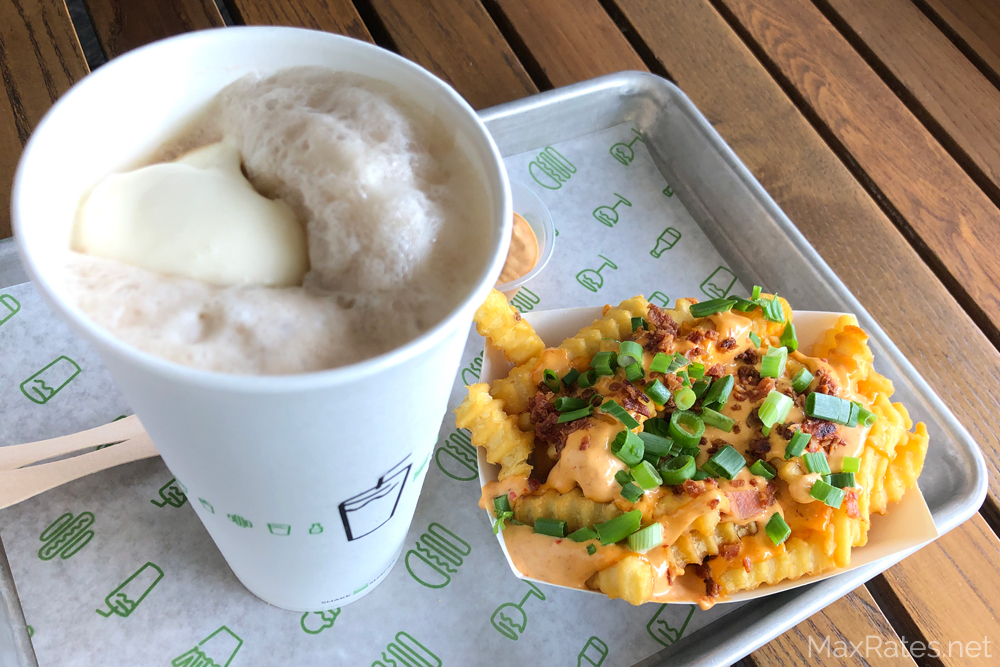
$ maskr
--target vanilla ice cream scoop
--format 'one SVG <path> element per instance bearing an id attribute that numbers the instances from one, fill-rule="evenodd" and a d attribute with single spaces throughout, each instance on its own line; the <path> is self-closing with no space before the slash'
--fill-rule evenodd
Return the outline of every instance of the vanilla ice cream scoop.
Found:
<path id="1" fill-rule="evenodd" d="M 93 190 L 78 210 L 73 248 L 87 254 L 115 260 L 158 273 L 195 279 L 217 285 L 299 286 L 309 266 L 305 231 L 288 206 L 260 195 L 242 173 L 240 151 L 222 142 L 202 147 L 173 162 L 156 164 L 105 178 Z"/>

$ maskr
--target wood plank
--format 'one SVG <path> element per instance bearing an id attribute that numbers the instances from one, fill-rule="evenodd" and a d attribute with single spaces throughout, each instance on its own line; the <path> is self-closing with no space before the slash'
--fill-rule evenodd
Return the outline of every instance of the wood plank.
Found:
<path id="1" fill-rule="evenodd" d="M 214 0 L 84 0 L 99 42 L 105 54 L 109 59 L 155 40 L 195 30 L 225 26 Z"/>
<path id="2" fill-rule="evenodd" d="M 1000 654 L 998 643 L 1000 636 L 1000 580 L 996 565 L 1000 560 L 1000 541 L 981 516 L 977 516 L 887 571 L 883 577 L 895 597 L 882 608 L 890 617 L 904 612 L 919 633 L 929 641 L 939 641 L 940 660 L 943 664 L 956 666 L 997 664 Z M 878 589 L 875 595 L 882 601 L 886 592 Z M 896 610 L 885 608 L 899 604 Z M 979 650 L 970 653 L 977 643 Z"/>
<path id="3" fill-rule="evenodd" d="M 980 57 L 996 74 L 1000 75 L 1000 5 L 993 0 L 917 0 L 924 3 Z"/>
<path id="4" fill-rule="evenodd" d="M 751 660 L 758 667 L 799 667 L 804 664 L 813 667 L 899 667 L 917 665 L 912 657 L 902 655 L 902 641 L 886 619 L 879 607 L 866 588 L 862 586 L 825 608 L 823 612 L 813 616 L 751 654 Z M 895 658 L 889 654 L 888 646 L 895 644 Z M 878 652 L 869 649 L 878 648 Z"/>
<path id="5" fill-rule="evenodd" d="M 420 3 L 409 0 L 370 0 L 401 54 L 423 66 L 455 87 L 475 109 L 479 109 L 520 98 L 538 91 L 536 87 L 489 15 L 478 0 L 430 0 Z"/>
<path id="6" fill-rule="evenodd" d="M 63 0 L 6 0 L 0 3 L 0 76 L 4 89 L 4 108 L 0 113 L 0 191 L 0 238 L 10 237 L 9 192 L 22 145 L 53 102 L 89 70 L 69 15 Z"/>
<path id="7" fill-rule="evenodd" d="M 992 192 L 1000 194 L 1000 92 L 924 14 L 909 0 L 826 0 L 842 21 L 860 37 L 884 67 L 891 72 L 913 97 L 994 185 Z"/>
<path id="8" fill-rule="evenodd" d="M 624 70 L 648 70 L 642 61 L 597 0 L 547 0 L 543 3 L 526 0 L 496 0 L 496 4 L 527 47 L 551 84 L 558 87 L 595 77 Z"/>
<path id="9" fill-rule="evenodd" d="M 272 0 L 230 0 L 227 4 L 236 22 L 247 25 L 279 25 L 315 29 L 344 35 L 372 43 L 372 37 L 351 0 L 284 0 L 279 2 Z"/>

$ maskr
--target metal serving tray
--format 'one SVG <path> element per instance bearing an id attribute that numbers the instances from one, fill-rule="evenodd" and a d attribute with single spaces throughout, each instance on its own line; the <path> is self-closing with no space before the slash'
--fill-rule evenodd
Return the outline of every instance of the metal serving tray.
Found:
<path id="1" fill-rule="evenodd" d="M 726 243 L 716 247 L 728 264 L 744 281 L 777 290 L 799 309 L 853 312 L 870 335 L 878 370 L 893 380 L 899 398 L 907 405 L 915 419 L 926 421 L 932 442 L 920 487 L 941 534 L 964 522 L 976 512 L 985 497 L 987 484 L 984 461 L 977 445 L 873 319 L 868 314 L 680 89 L 662 78 L 642 73 L 627 72 L 602 77 L 488 109 L 480 114 L 505 157 L 588 134 L 628 121 L 636 124 L 663 176 L 708 236 Z M 669 664 L 729 665 L 902 559 L 900 555 L 809 586 L 757 600 L 742 608 L 738 624 L 726 616 L 671 646 Z M 0 664 L 27 667 L 35 664 L 9 569 L 0 544 Z M 0 288 L 26 281 L 11 241 L 0 241 Z M 637 667 L 668 664 L 659 654 L 642 661 Z"/>

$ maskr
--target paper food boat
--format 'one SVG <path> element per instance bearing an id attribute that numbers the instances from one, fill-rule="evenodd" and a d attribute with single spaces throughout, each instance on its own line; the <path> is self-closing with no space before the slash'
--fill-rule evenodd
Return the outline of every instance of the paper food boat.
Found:
<path id="1" fill-rule="evenodd" d="M 919 488 L 915 487 L 907 491 L 900 503 L 890 504 L 886 515 L 872 515 L 867 545 L 852 549 L 850 566 L 758 588 L 752 591 L 744 591 L 719 599 L 718 603 L 742 602 L 777 593 L 820 581 L 891 556 L 914 550 L 938 537 L 938 532 Z M 547 345 L 554 346 L 602 316 L 602 307 L 588 308 L 572 308 L 528 313 L 524 316 Z M 807 352 L 820 340 L 825 331 L 834 326 L 841 314 L 828 312 L 796 311 L 794 318 L 800 347 Z M 487 344 L 484 351 L 480 382 L 490 383 L 506 375 L 512 367 L 500 351 Z M 478 461 L 481 486 L 497 479 L 500 466 L 486 462 L 484 449 L 478 448 Z M 505 545 L 502 530 L 497 537 L 511 570 L 518 578 L 586 593 L 604 594 L 598 591 L 585 591 L 526 577 L 515 567 Z M 691 604 L 686 601 L 674 604 Z"/>

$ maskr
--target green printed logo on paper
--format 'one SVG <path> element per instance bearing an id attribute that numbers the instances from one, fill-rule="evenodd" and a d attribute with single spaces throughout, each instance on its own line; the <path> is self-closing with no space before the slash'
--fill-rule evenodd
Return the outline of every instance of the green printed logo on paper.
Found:
<path id="1" fill-rule="evenodd" d="M 187 500 L 186 496 L 176 481 L 176 479 L 172 479 L 159 489 L 159 498 L 149 501 L 154 505 L 161 508 L 169 505 L 175 508 L 179 508 L 185 504 Z"/>
<path id="2" fill-rule="evenodd" d="M 287 536 L 290 534 L 291 526 L 286 524 L 274 523 L 269 523 L 267 524 L 269 532 L 273 535 L 280 536 Z"/>
<path id="3" fill-rule="evenodd" d="M 519 312 L 524 313 L 533 310 L 540 302 L 540 297 L 526 287 L 521 287 L 516 294 L 511 300 L 511 304 L 515 306 Z"/>
<path id="4" fill-rule="evenodd" d="M 98 445 L 94 450 L 97 451 L 114 445 L 119 444 L 124 441 L 116 441 Z M 110 422 L 113 423 L 126 418 L 128 415 L 120 415 Z"/>
<path id="5" fill-rule="evenodd" d="M 662 193 L 667 197 L 673 197 L 674 195 L 674 191 L 670 185 L 668 185 L 663 189 Z"/>
<path id="6" fill-rule="evenodd" d="M 483 354 L 481 351 L 470 363 L 468 367 L 464 368 L 461 375 L 464 386 L 474 384 L 480 377 L 483 359 Z"/>
<path id="7" fill-rule="evenodd" d="M 60 356 L 20 384 L 20 388 L 23 394 L 30 400 L 37 404 L 45 404 L 50 400 L 81 372 L 80 366 L 73 360 L 65 356 Z"/>
<path id="8" fill-rule="evenodd" d="M 33 637 L 34 633 L 34 629 L 31 625 L 27 625 L 27 630 L 29 638 L 29 639 Z"/>
<path id="9" fill-rule="evenodd" d="M 604 286 L 604 277 L 601 272 L 607 268 L 614 270 L 618 269 L 617 265 L 609 259 L 602 255 L 598 255 L 604 261 L 598 269 L 585 269 L 579 272 L 576 277 L 578 283 L 590 291 L 596 293 Z"/>
<path id="10" fill-rule="evenodd" d="M 617 198 L 617 202 L 610 206 L 599 206 L 593 210 L 593 217 L 603 224 L 608 227 L 613 227 L 619 222 L 619 213 L 617 209 L 619 205 L 624 204 L 628 207 L 632 207 L 632 203 L 623 196 L 617 193 L 613 193 Z"/>
<path id="11" fill-rule="evenodd" d="M 233 514 L 228 514 L 227 517 L 228 519 L 238 526 L 242 528 L 252 528 L 253 526 L 252 522 L 245 518 L 239 515 Z"/>
<path id="12" fill-rule="evenodd" d="M 657 239 L 654 247 L 649 254 L 655 258 L 660 258 L 664 252 L 673 248 L 681 238 L 681 232 L 672 227 L 667 227 Z"/>
<path id="13" fill-rule="evenodd" d="M 320 523 L 313 523 L 308 530 L 308 534 L 313 535 L 317 535 L 323 533 L 324 529 Z"/>
<path id="14" fill-rule="evenodd" d="M 655 291 L 648 297 L 647 301 L 662 308 L 669 308 L 669 297 L 664 293 L 660 291 Z"/>
<path id="15" fill-rule="evenodd" d="M 341 612 L 341 608 L 336 609 L 312 612 L 305 612 L 300 619 L 300 625 L 303 631 L 312 635 L 318 635 L 326 629 L 333 627 L 337 617 Z"/>
<path id="16" fill-rule="evenodd" d="M 14 315 L 18 313 L 21 307 L 19 302 L 11 295 L 7 294 L 0 294 L 0 325 L 2 325 L 11 319 Z"/>
<path id="17" fill-rule="evenodd" d="M 199 497 L 199 501 L 202 506 L 211 513 L 213 514 L 215 513 L 214 506 L 208 501 Z"/>
<path id="18" fill-rule="evenodd" d="M 591 636 L 580 652 L 577 657 L 577 667 L 601 667 L 608 655 L 609 649 L 606 643 L 596 636 Z"/>
<path id="19" fill-rule="evenodd" d="M 464 429 L 458 429 L 450 434 L 442 443 L 435 453 L 435 461 L 440 469 L 446 476 L 459 481 L 470 481 L 478 477 L 478 465 L 476 448 L 472 446 L 469 432 Z"/>
<path id="20" fill-rule="evenodd" d="M 630 164 L 634 159 L 635 155 L 633 147 L 637 142 L 644 142 L 638 131 L 631 129 L 632 133 L 636 136 L 628 143 L 621 142 L 613 144 L 609 151 L 614 158 L 622 164 L 626 166 Z"/>
<path id="21" fill-rule="evenodd" d="M 185 653 L 174 659 L 171 663 L 173 667 L 228 667 L 237 654 L 244 641 L 227 627 L 223 625 Z"/>
<path id="22" fill-rule="evenodd" d="M 710 298 L 724 298 L 736 283 L 736 276 L 729 269 L 724 266 L 719 266 L 700 285 L 701 291 Z"/>
<path id="23" fill-rule="evenodd" d="M 442 667 L 442 660 L 409 634 L 401 631 L 396 634 L 394 640 L 388 644 L 387 648 L 382 652 L 381 657 L 373 662 L 371 667 Z"/>
<path id="24" fill-rule="evenodd" d="M 450 583 L 451 577 L 463 563 L 463 557 L 467 557 L 471 552 L 471 545 L 440 524 L 432 522 L 425 533 L 421 534 L 417 541 L 415 550 L 410 550 L 406 553 L 405 560 L 406 569 L 417 582 L 429 588 L 443 588 Z"/>
<path id="25" fill-rule="evenodd" d="M 491 617 L 491 623 L 496 630 L 509 639 L 516 641 L 526 628 L 528 619 L 527 615 L 523 608 L 527 601 L 534 596 L 543 601 L 547 598 L 538 587 L 529 582 L 523 581 L 530 589 L 524 596 L 519 603 L 504 603 L 494 611 Z"/>
<path id="26" fill-rule="evenodd" d="M 544 187 L 551 190 L 557 190 L 576 173 L 577 169 L 572 163 L 551 146 L 548 146 L 540 152 L 536 158 L 529 163 L 529 173 L 535 182 Z"/>
<path id="27" fill-rule="evenodd" d="M 694 612 L 694 605 L 689 605 L 685 614 L 677 605 L 662 604 L 647 624 L 647 630 L 651 637 L 664 646 L 669 646 L 680 640 Z M 676 611 L 681 613 L 674 614 L 670 611 Z M 675 621 L 673 626 L 670 621 Z M 666 618 L 670 616 L 670 620 Z"/>
<path id="28" fill-rule="evenodd" d="M 127 618 L 164 576 L 163 572 L 158 566 L 151 562 L 147 562 L 108 595 L 105 600 L 108 610 L 99 609 L 95 612 L 106 618 L 114 614 Z"/>
<path id="29" fill-rule="evenodd" d="M 44 561 L 52 560 L 57 556 L 63 559 L 68 559 L 85 547 L 94 536 L 94 532 L 89 529 L 94 522 L 95 516 L 90 512 L 83 512 L 76 517 L 70 511 L 59 517 L 43 531 L 39 539 L 44 543 L 38 553 L 39 558 Z"/>

